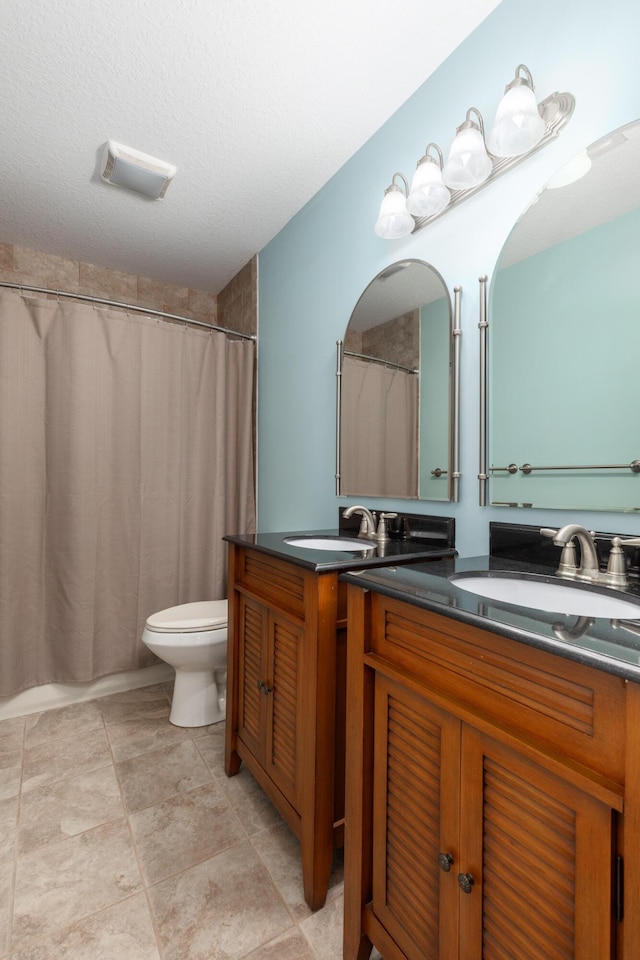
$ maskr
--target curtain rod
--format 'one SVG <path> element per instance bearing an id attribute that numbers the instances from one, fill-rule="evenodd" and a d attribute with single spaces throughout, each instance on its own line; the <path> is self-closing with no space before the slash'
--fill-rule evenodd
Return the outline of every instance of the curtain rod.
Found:
<path id="1" fill-rule="evenodd" d="M 418 374 L 420 369 L 411 368 L 385 359 L 345 350 L 344 352 L 344 356 L 349 356 L 354 358 L 361 359 L 380 364 L 412 374 Z"/>
<path id="2" fill-rule="evenodd" d="M 242 333 L 223 327 L 207 323 L 202 321 L 132 304 L 75 293 L 61 291 L 13 282 L 0 281 L 0 287 L 15 289 L 22 291 L 36 292 L 68 298 L 131 310 L 184 323 L 195 325 L 238 337 L 256 341 L 256 336 Z"/>

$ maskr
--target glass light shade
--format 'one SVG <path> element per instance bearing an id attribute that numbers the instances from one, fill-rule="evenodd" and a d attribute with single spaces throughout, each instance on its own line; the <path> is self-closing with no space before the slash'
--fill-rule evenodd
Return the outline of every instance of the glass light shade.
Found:
<path id="1" fill-rule="evenodd" d="M 427 156 L 419 162 L 411 183 L 411 188 L 406 205 L 409 212 L 416 217 L 431 217 L 440 213 L 448 206 L 450 199 L 450 192 L 443 182 L 439 164 L 433 159 Z"/>
<path id="2" fill-rule="evenodd" d="M 592 163 L 586 149 L 576 155 L 570 160 L 547 182 L 546 187 L 552 189 L 564 187 L 580 179 L 587 174 L 591 167 Z"/>
<path id="3" fill-rule="evenodd" d="M 473 123 L 467 121 L 458 128 L 457 134 L 451 146 L 448 158 L 443 170 L 443 181 L 450 188 L 456 190 L 464 190 L 473 188 L 486 180 L 492 171 L 492 162 L 486 151 L 483 137 L 478 127 Z"/>
<path id="4" fill-rule="evenodd" d="M 518 82 L 509 87 L 499 105 L 494 123 L 488 138 L 488 147 L 492 154 L 499 157 L 515 157 L 526 153 L 538 144 L 545 131 L 545 123 L 539 113 L 534 92 L 526 82 Z"/>
<path id="5" fill-rule="evenodd" d="M 409 235 L 413 230 L 415 223 L 406 206 L 406 198 L 404 192 L 394 184 L 386 190 L 381 206 L 379 216 L 374 228 L 376 235 L 384 239 L 399 239 Z"/>

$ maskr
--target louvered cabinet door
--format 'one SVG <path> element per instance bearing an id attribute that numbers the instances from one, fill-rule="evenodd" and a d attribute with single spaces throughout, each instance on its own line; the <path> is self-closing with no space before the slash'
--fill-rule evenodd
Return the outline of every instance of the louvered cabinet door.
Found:
<path id="1" fill-rule="evenodd" d="M 239 602 L 239 631 L 238 734 L 258 759 L 264 755 L 265 745 L 265 727 L 266 705 L 263 685 L 267 679 L 268 637 L 269 614 L 266 607 L 240 595 Z"/>
<path id="2" fill-rule="evenodd" d="M 302 715 L 300 675 L 300 664 L 304 639 L 304 631 L 287 619 L 272 612 L 269 617 L 269 637 L 270 641 L 269 662 L 270 677 L 269 683 L 272 688 L 266 700 L 267 716 L 265 725 L 267 732 L 265 769 L 295 809 L 299 809 L 300 719 Z"/>
<path id="3" fill-rule="evenodd" d="M 375 682 L 373 805 L 373 895 L 370 909 L 408 960 L 454 960 L 457 956 L 458 894 L 458 783 L 460 756 L 460 721 L 378 673 Z"/>
<path id="4" fill-rule="evenodd" d="M 462 857 L 460 874 L 467 879 L 466 892 L 460 891 L 460 957 L 469 960 L 608 960 L 612 957 L 612 845 L 613 811 L 605 805 L 514 751 L 463 724 L 462 753 L 460 844 Z"/>

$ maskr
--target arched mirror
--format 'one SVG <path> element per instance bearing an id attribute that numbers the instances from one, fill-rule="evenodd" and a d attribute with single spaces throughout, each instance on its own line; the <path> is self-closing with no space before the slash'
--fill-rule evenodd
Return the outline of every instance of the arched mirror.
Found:
<path id="1" fill-rule="evenodd" d="M 491 288 L 489 321 L 488 394 L 488 467 L 490 503 L 497 505 L 625 511 L 640 511 L 640 432 L 637 425 L 640 406 L 640 169 L 640 121 L 635 121 L 596 141 L 550 180 L 516 224 L 503 249 Z"/>
<path id="2" fill-rule="evenodd" d="M 336 479 L 338 495 L 377 496 L 448 501 L 458 499 L 458 361 L 460 288 L 455 290 L 455 310 L 441 275 L 429 264 L 415 260 L 405 260 L 392 264 L 374 278 L 359 299 L 352 314 L 343 341 L 338 341 L 337 378 L 337 460 Z"/>

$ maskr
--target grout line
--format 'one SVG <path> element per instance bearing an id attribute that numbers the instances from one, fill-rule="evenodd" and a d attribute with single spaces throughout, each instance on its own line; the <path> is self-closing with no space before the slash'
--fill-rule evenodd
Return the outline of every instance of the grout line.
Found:
<path id="1" fill-rule="evenodd" d="M 131 844 L 138 870 L 142 889 L 147 907 L 158 953 L 159 960 L 164 960 L 165 955 L 162 945 L 160 934 L 143 870 L 138 848 L 133 832 L 120 777 L 118 775 L 118 770 L 108 730 L 108 726 L 103 716 L 103 721 L 109 749 L 112 759 L 114 773 L 120 792 L 124 815 Z"/>

